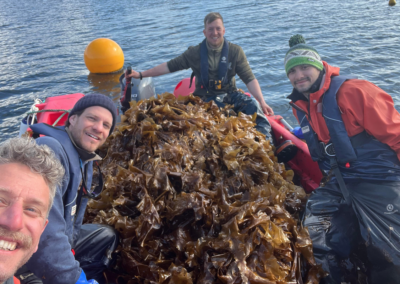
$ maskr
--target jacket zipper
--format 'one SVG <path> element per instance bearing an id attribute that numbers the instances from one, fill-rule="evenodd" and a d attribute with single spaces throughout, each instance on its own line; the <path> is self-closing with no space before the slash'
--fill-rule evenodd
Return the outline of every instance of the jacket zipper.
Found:
<path id="1" fill-rule="evenodd" d="M 308 120 L 311 122 L 311 118 L 309 114 L 310 110 L 309 109 L 309 104 L 308 107 L 308 113 L 294 103 L 292 102 L 288 103 L 295 109 L 299 111 L 304 112 Z"/>
<path id="2" fill-rule="evenodd" d="M 81 206 L 82 198 L 82 194 L 83 194 L 81 189 L 79 188 L 78 187 L 77 199 L 77 203 L 75 205 L 77 206 L 73 220 L 72 227 L 72 241 L 74 241 L 74 234 L 75 224 L 78 213 Z M 82 160 L 80 160 L 80 165 L 83 166 Z M 83 179 L 83 176 L 82 178 L 82 182 L 83 184 L 86 179 Z M 86 174 L 85 170 L 84 173 L 85 174 Z M 85 186 L 87 186 L 86 184 Z M 86 168 L 86 165 L 85 166 Z M 81 186 L 82 188 L 82 185 Z"/>

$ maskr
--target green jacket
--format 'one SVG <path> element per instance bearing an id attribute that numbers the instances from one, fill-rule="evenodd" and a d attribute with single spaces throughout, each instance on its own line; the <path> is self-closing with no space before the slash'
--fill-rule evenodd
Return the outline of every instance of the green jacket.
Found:
<path id="1" fill-rule="evenodd" d="M 216 95 L 218 94 L 229 93 L 236 90 L 235 74 L 237 74 L 246 85 L 250 82 L 255 79 L 246 57 L 241 47 L 230 42 L 229 43 L 229 47 L 228 64 L 232 63 L 230 68 L 228 71 L 228 79 L 231 83 L 218 91 L 212 90 L 211 89 L 209 94 L 206 89 L 201 87 L 201 85 L 197 78 L 200 78 L 200 44 L 195 46 L 190 46 L 184 53 L 166 63 L 171 73 L 177 71 L 191 68 L 196 78 L 196 88 L 194 94 L 198 96 Z M 220 61 L 222 46 L 217 49 L 212 49 L 207 45 L 208 50 L 209 72 L 209 79 L 218 79 L 218 62 Z"/>

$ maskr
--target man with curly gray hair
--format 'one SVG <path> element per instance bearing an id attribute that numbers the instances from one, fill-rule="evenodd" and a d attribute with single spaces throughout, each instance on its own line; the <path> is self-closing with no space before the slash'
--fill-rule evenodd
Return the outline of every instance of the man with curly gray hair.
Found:
<path id="1" fill-rule="evenodd" d="M 61 183 L 65 170 L 50 148 L 44 145 L 37 145 L 34 140 L 23 138 L 13 138 L 0 145 L 0 283 L 13 283 L 13 275 L 32 255 L 38 249 L 39 239 L 48 222 L 48 215 L 54 199 L 56 188 Z"/>

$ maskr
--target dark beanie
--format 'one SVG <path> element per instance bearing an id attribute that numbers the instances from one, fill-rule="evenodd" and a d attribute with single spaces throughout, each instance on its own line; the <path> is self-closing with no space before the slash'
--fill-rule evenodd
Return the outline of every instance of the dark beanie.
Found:
<path id="1" fill-rule="evenodd" d="M 80 99 L 79 99 L 70 112 L 68 118 L 69 119 L 70 117 L 78 112 L 82 111 L 89 107 L 95 106 L 99 106 L 105 108 L 111 112 L 113 119 L 112 125 L 110 130 L 109 135 L 111 134 L 115 126 L 117 118 L 117 109 L 113 101 L 108 97 L 104 95 L 96 93 L 92 93 L 94 94 L 90 94 L 86 95 Z"/>

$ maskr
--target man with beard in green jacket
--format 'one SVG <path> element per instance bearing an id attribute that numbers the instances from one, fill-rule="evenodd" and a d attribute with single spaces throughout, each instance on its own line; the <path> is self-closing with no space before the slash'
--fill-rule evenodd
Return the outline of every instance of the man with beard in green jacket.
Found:
<path id="1" fill-rule="evenodd" d="M 224 37 L 225 29 L 222 16 L 218 13 L 211 12 L 204 19 L 204 28 L 203 32 L 206 38 L 199 45 L 190 47 L 181 55 L 169 61 L 148 70 L 140 72 L 132 70 L 131 74 L 125 74 L 126 77 L 132 77 L 137 79 L 141 79 L 145 77 L 154 77 L 182 70 L 191 68 L 193 72 L 192 77 L 196 76 L 196 88 L 193 94 L 200 97 L 203 101 L 207 102 L 213 100 L 220 108 L 227 104 L 234 105 L 234 111 L 252 115 L 257 112 L 256 125 L 257 130 L 265 134 L 269 139 L 271 127 L 265 115 L 273 115 L 273 111 L 271 107 L 267 105 L 263 97 L 260 86 L 251 69 L 244 53 L 241 47 L 232 43 L 227 41 Z M 235 77 L 236 73 L 239 76 L 255 99 L 249 97 L 238 90 L 236 86 Z"/>

